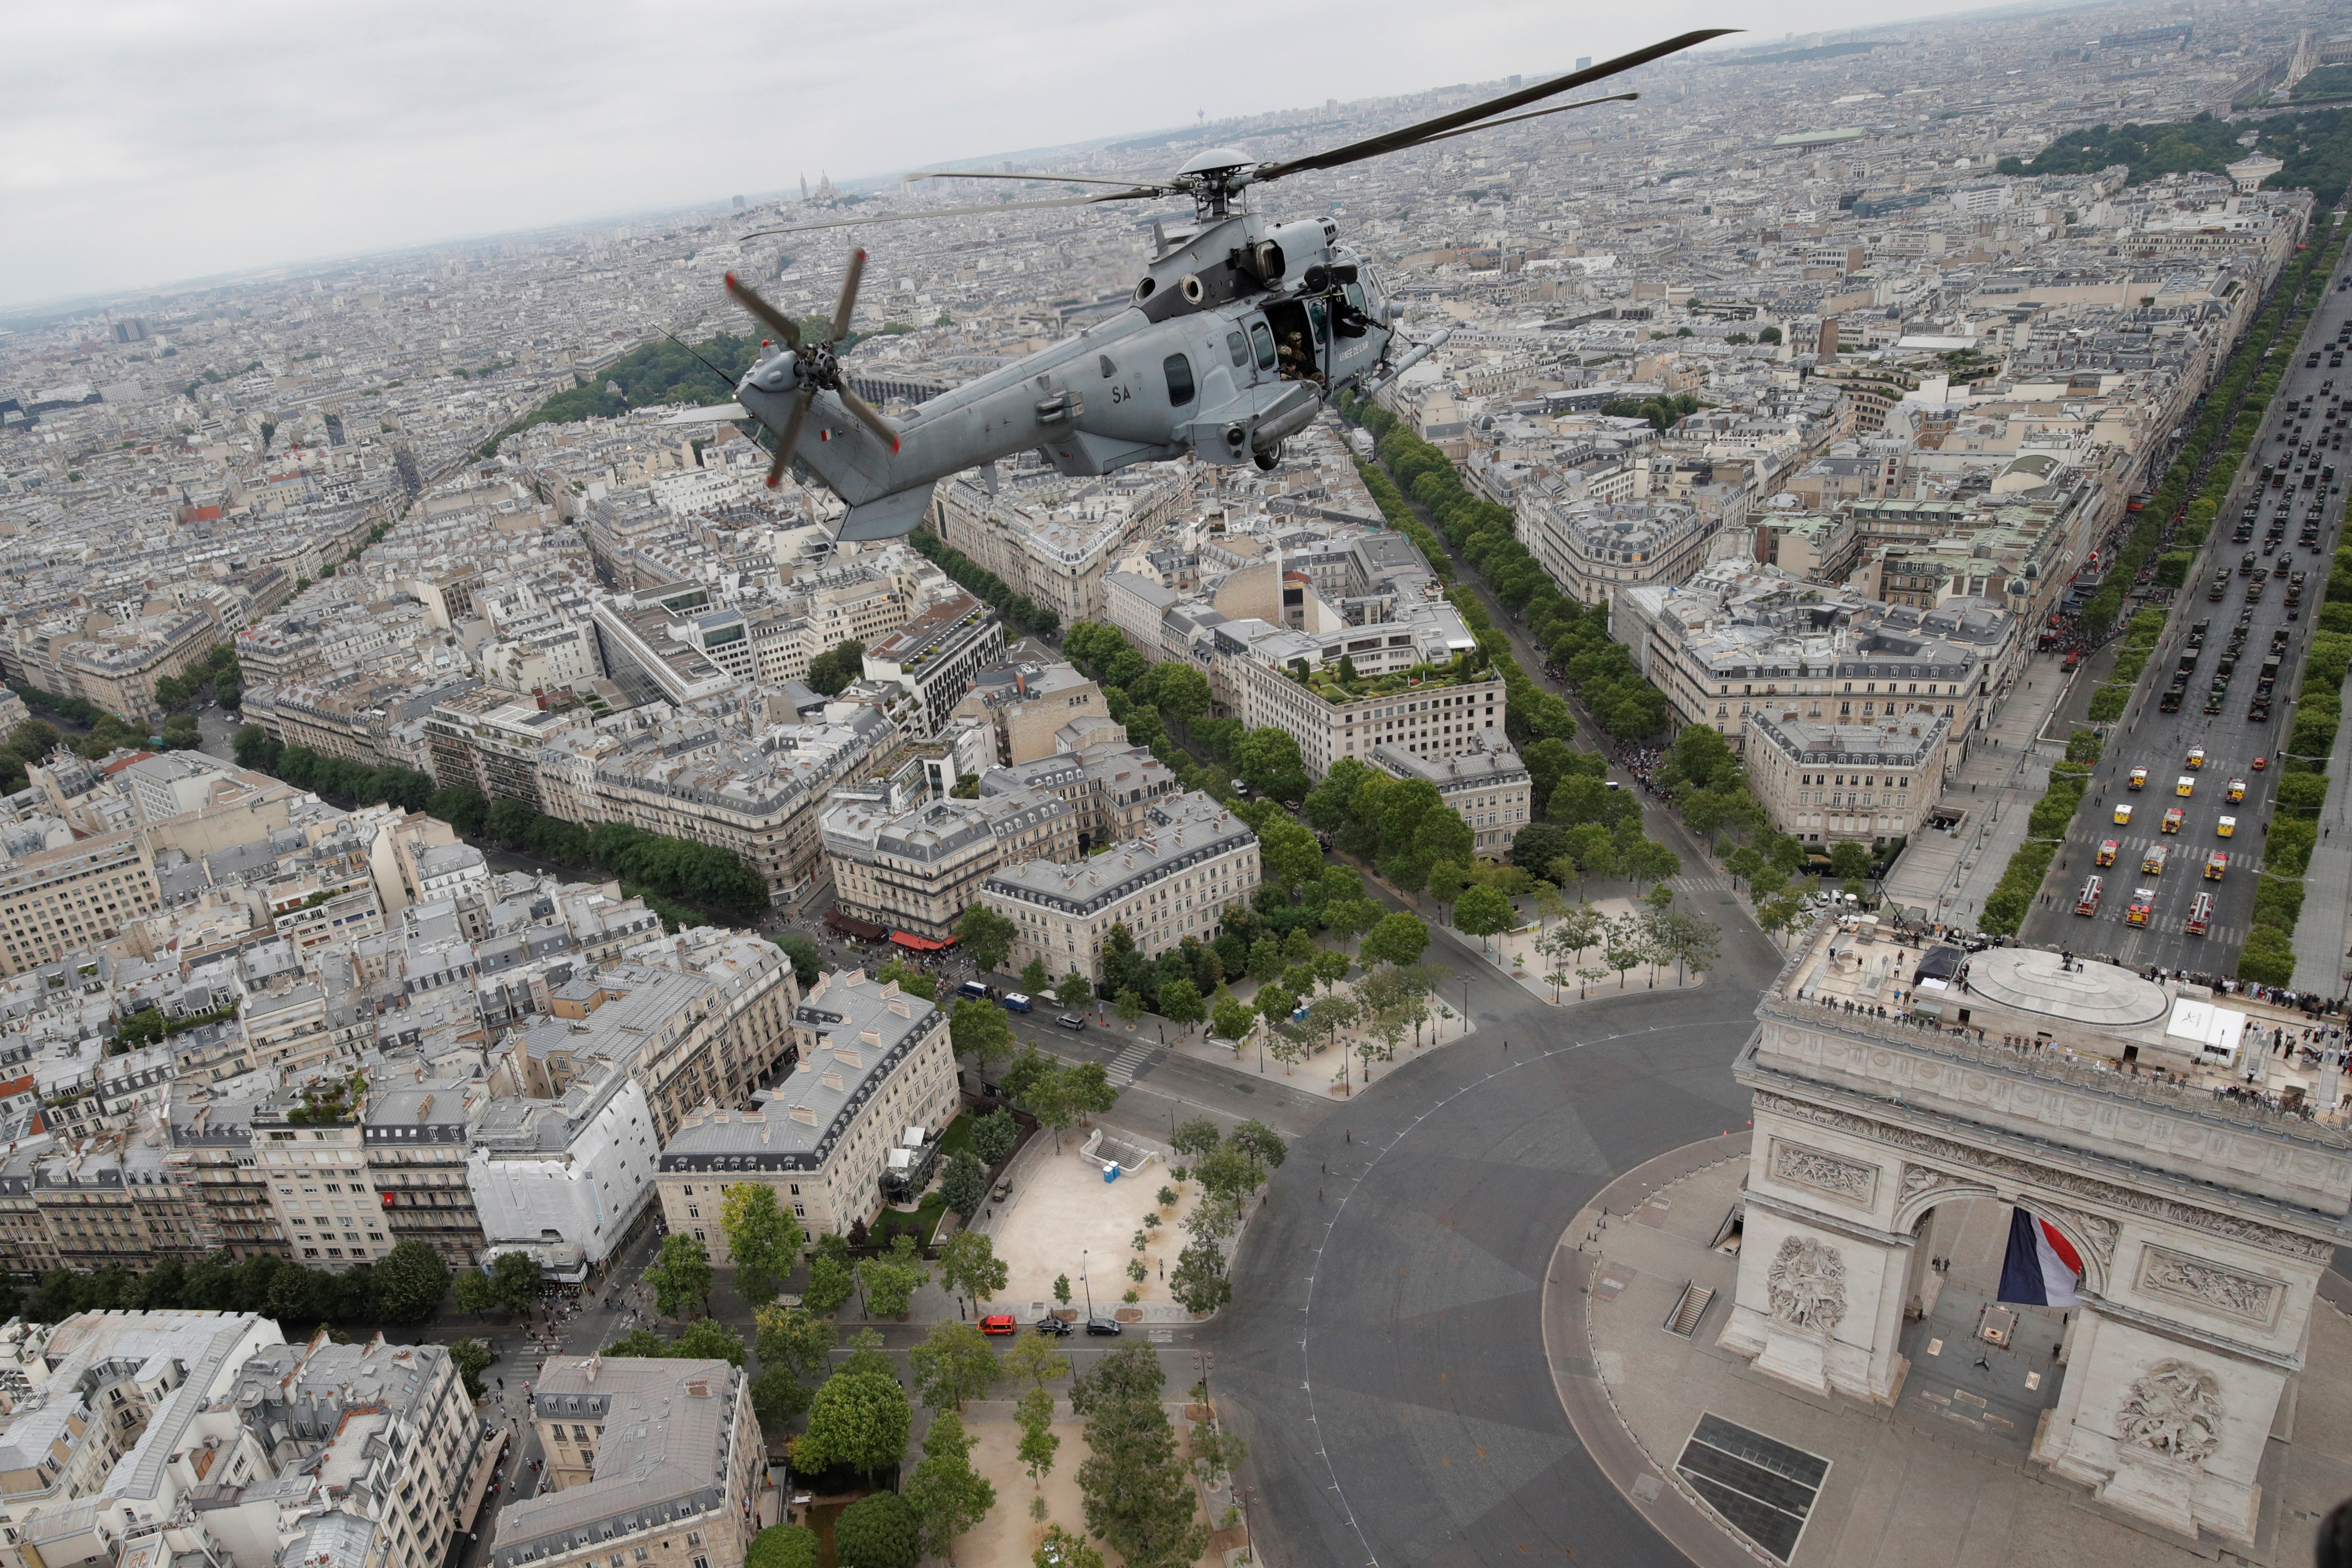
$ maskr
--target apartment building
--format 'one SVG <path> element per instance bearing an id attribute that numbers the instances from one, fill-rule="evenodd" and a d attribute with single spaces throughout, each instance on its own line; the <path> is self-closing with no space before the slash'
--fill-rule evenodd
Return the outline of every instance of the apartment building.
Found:
<path id="1" fill-rule="evenodd" d="M 1422 758 L 1435 760 L 1467 751 L 1475 742 L 1502 735 L 1506 690 L 1499 677 L 1460 679 L 1438 673 L 1418 680 L 1407 674 L 1368 680 L 1296 678 L 1296 664 L 1307 661 L 1303 644 L 1287 641 L 1294 633 L 1254 638 L 1249 655 L 1228 660 L 1241 695 L 1238 716 L 1247 727 L 1276 727 L 1297 736 L 1309 777 L 1319 778 L 1342 756 L 1366 760 L 1379 746 L 1396 746 Z M 1222 625 L 1217 631 L 1221 648 L 1233 633 Z M 1267 660 L 1293 655 L 1281 665 Z"/>
<path id="2" fill-rule="evenodd" d="M 86 839 L 20 857 L 0 868 L 0 977 L 17 974 L 115 938 L 132 921 L 154 912 L 161 905 L 152 857 L 141 832 L 125 830 Z"/>
<path id="3" fill-rule="evenodd" d="M 282 1258 L 292 1256 L 266 1171 L 257 1164 L 253 1145 L 252 1115 L 269 1097 L 267 1090 L 236 1096 L 218 1095 L 191 1078 L 182 1078 L 172 1086 L 167 1121 L 171 1151 L 164 1162 L 175 1170 L 183 1191 L 191 1194 L 198 1207 L 192 1218 L 201 1246 L 206 1249 L 225 1249 L 237 1260 L 263 1254 Z"/>
<path id="4" fill-rule="evenodd" d="M 1515 530 L 1563 595 L 1590 605 L 1637 586 L 1675 586 L 1702 566 L 1714 527 L 1696 508 L 1674 500 L 1654 499 L 1615 502 L 1545 500 L 1520 509 Z"/>
<path id="5" fill-rule="evenodd" d="M 590 1356 L 550 1359 L 531 1393 L 531 1418 L 545 1453 L 545 1492 L 511 1502 L 499 1513 L 487 1560 L 489 1568 L 606 1568 L 615 1555 L 632 1568 L 740 1568 L 757 1524 L 758 1495 L 764 1484 L 765 1452 L 746 1373 L 722 1361 Z"/>
<path id="6" fill-rule="evenodd" d="M 426 1077 L 421 1065 L 411 1082 L 388 1083 L 369 1092 L 362 1116 L 362 1145 L 391 1241 L 417 1240 L 434 1249 L 454 1270 L 477 1266 L 482 1260 L 486 1241 L 468 1180 L 467 1165 L 473 1132 L 488 1113 L 491 1097 L 484 1081 L 468 1077 Z"/>
<path id="7" fill-rule="evenodd" d="M 1056 795 L 1071 806 L 1077 838 L 1075 855 L 1051 854 L 1031 858 L 1070 859 L 1088 853 L 1097 846 L 1135 837 L 1143 830 L 1153 804 L 1176 795 L 1181 787 L 1172 772 L 1146 748 L 1127 746 L 1121 739 L 1055 754 L 982 774 L 979 787 L 981 800 L 1034 789 Z"/>
<path id="8" fill-rule="evenodd" d="M 1517 751 L 1498 733 L 1495 740 L 1484 741 L 1466 752 L 1434 760 L 1425 759 L 1402 747 L 1376 747 L 1369 761 L 1393 777 L 1429 782 L 1473 831 L 1476 853 L 1487 859 L 1507 856 L 1516 835 L 1530 820 L 1531 782 L 1529 773 Z"/>
<path id="9" fill-rule="evenodd" d="M 1124 728 L 1110 718 L 1099 685 L 1066 664 L 1019 663 L 983 672 L 953 712 L 958 716 L 973 715 L 990 725 L 994 733 L 997 763 L 1014 766 L 1107 738 L 1125 739 Z"/>
<path id="10" fill-rule="evenodd" d="M 658 1197 L 668 1230 L 701 1239 L 719 1261 L 729 1256 L 717 1219 L 724 1186 L 755 1180 L 774 1188 L 779 1204 L 789 1204 L 807 1234 L 845 1233 L 853 1224 L 869 1222 L 883 1205 L 882 1180 L 890 1154 L 912 1125 L 937 1135 L 961 1104 L 946 1015 L 933 1004 L 855 969 L 822 975 L 793 1016 L 799 1058 L 793 1073 L 742 1113 L 714 1103 L 697 1108 L 669 1137 L 660 1155 Z"/>
<path id="11" fill-rule="evenodd" d="M 1250 899 L 1261 881 L 1258 843 L 1255 830 L 1204 794 L 1194 790 L 1148 809 L 1142 833 L 1076 864 L 1040 861 L 1006 864 L 982 885 L 981 903 L 1015 923 L 1018 932 L 1006 965 L 1016 971 L 1034 958 L 1056 977 L 1074 971 L 1099 983 L 1103 946 L 1114 926 L 1122 925 L 1143 955 L 1154 958 L 1190 938 L 1213 939 L 1225 907 Z"/>
<path id="12" fill-rule="evenodd" d="M 373 1261 L 388 1252 L 393 1242 L 366 1160 L 362 1131 L 354 1107 L 289 1088 L 276 1091 L 254 1108 L 253 1125 L 257 1170 L 266 1177 L 280 1233 L 287 1238 L 291 1257 L 308 1266 L 339 1272 L 357 1263 Z"/>
<path id="13" fill-rule="evenodd" d="M 452 695 L 435 704 L 423 725 L 429 768 L 437 787 L 472 785 L 491 800 L 513 799 L 539 812 L 545 809 L 534 766 L 541 746 L 555 735 L 589 724 L 593 712 L 583 706 L 550 706 L 546 696 L 533 697 L 485 685 Z"/>
<path id="14" fill-rule="evenodd" d="M 646 1094 L 622 1063 L 599 1059 L 554 1100 L 497 1099 L 477 1128 L 467 1173 L 488 1248 L 560 1243 L 576 1247 L 584 1264 L 599 1264 L 613 1254 L 646 1200 L 658 1146 Z"/>
<path id="15" fill-rule="evenodd" d="M 1816 844 L 1852 840 L 1874 844 L 1907 838 L 1924 827 L 1942 790 L 1942 761 L 1949 721 L 1938 714 L 1914 713 L 1873 724 L 1809 722 L 1785 707 L 1777 713 L 1752 715 L 1746 724 L 1753 738 L 1743 753 L 1752 789 L 1778 831 Z"/>
<path id="16" fill-rule="evenodd" d="M 940 944 L 950 940 L 962 914 L 976 903 L 979 884 L 1001 864 L 1014 859 L 1075 859 L 1079 854 L 1076 811 L 1057 795 L 1035 789 L 1023 789 L 971 800 L 936 799 L 893 810 L 890 799 L 865 790 L 838 792 L 821 819 L 839 908 L 852 916 Z"/>
<path id="17" fill-rule="evenodd" d="M 929 737 L 944 730 L 953 711 L 983 671 L 1003 663 L 1003 625 L 993 610 L 968 593 L 960 593 L 919 614 L 865 650 L 862 670 L 867 678 L 894 685 L 917 698 L 920 709 L 912 733 Z"/>

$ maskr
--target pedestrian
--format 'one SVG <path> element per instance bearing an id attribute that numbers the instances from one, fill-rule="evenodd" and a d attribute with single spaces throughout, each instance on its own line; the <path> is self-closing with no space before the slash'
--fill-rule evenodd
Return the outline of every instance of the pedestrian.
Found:
<path id="1" fill-rule="evenodd" d="M 1318 1186 L 1318 1202 L 1323 1200 L 1324 1197 L 1324 1189 Z"/>
<path id="2" fill-rule="evenodd" d="M 1328 1176 L 1328 1161 L 1322 1164 L 1321 1168 L 1322 1174 Z"/>
<path id="3" fill-rule="evenodd" d="M 1347 1129 L 1345 1133 L 1345 1142 L 1350 1145 L 1352 1143 L 1352 1133 L 1351 1129 Z"/>

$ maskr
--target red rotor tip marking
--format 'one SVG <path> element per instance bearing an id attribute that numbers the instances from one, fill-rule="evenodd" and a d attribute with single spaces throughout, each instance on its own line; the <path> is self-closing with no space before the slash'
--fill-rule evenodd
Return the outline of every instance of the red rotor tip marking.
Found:
<path id="1" fill-rule="evenodd" d="M 855 252 L 856 258 L 862 262 L 867 258 L 867 253 L 861 247 Z"/>
<path id="2" fill-rule="evenodd" d="M 894 455 L 898 454 L 900 447 L 900 443 L 894 438 L 892 450 Z"/>
<path id="3" fill-rule="evenodd" d="M 781 480 L 781 476 L 771 476 L 766 481 L 767 486 L 772 488 L 780 487 Z"/>
<path id="4" fill-rule="evenodd" d="M 737 277 L 730 270 L 724 276 L 724 280 L 727 286 L 731 288 L 737 286 Z"/>

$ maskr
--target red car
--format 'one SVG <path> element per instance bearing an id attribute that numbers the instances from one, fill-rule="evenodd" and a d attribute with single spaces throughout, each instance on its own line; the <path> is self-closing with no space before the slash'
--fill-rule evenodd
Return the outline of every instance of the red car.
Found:
<path id="1" fill-rule="evenodd" d="M 2265 770 L 2267 766 L 2267 759 L 2263 757 L 2256 757 L 2251 763 L 2252 768 L 2256 771 Z"/>
<path id="2" fill-rule="evenodd" d="M 1014 1335 L 1019 1332 L 1015 1318 L 1010 1314 L 997 1314 L 984 1317 L 980 1322 L 981 1332 L 987 1335 Z"/>

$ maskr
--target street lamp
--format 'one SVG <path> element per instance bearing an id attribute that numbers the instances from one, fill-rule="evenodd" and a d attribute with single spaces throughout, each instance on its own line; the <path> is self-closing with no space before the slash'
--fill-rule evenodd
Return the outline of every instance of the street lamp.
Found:
<path id="1" fill-rule="evenodd" d="M 1082 1265 L 1081 1275 L 1082 1286 L 1085 1290 L 1087 1307 L 1087 1313 L 1090 1320 L 1093 1316 L 1091 1302 L 1090 1282 L 1087 1263 L 1087 1250 L 1082 1248 Z"/>

